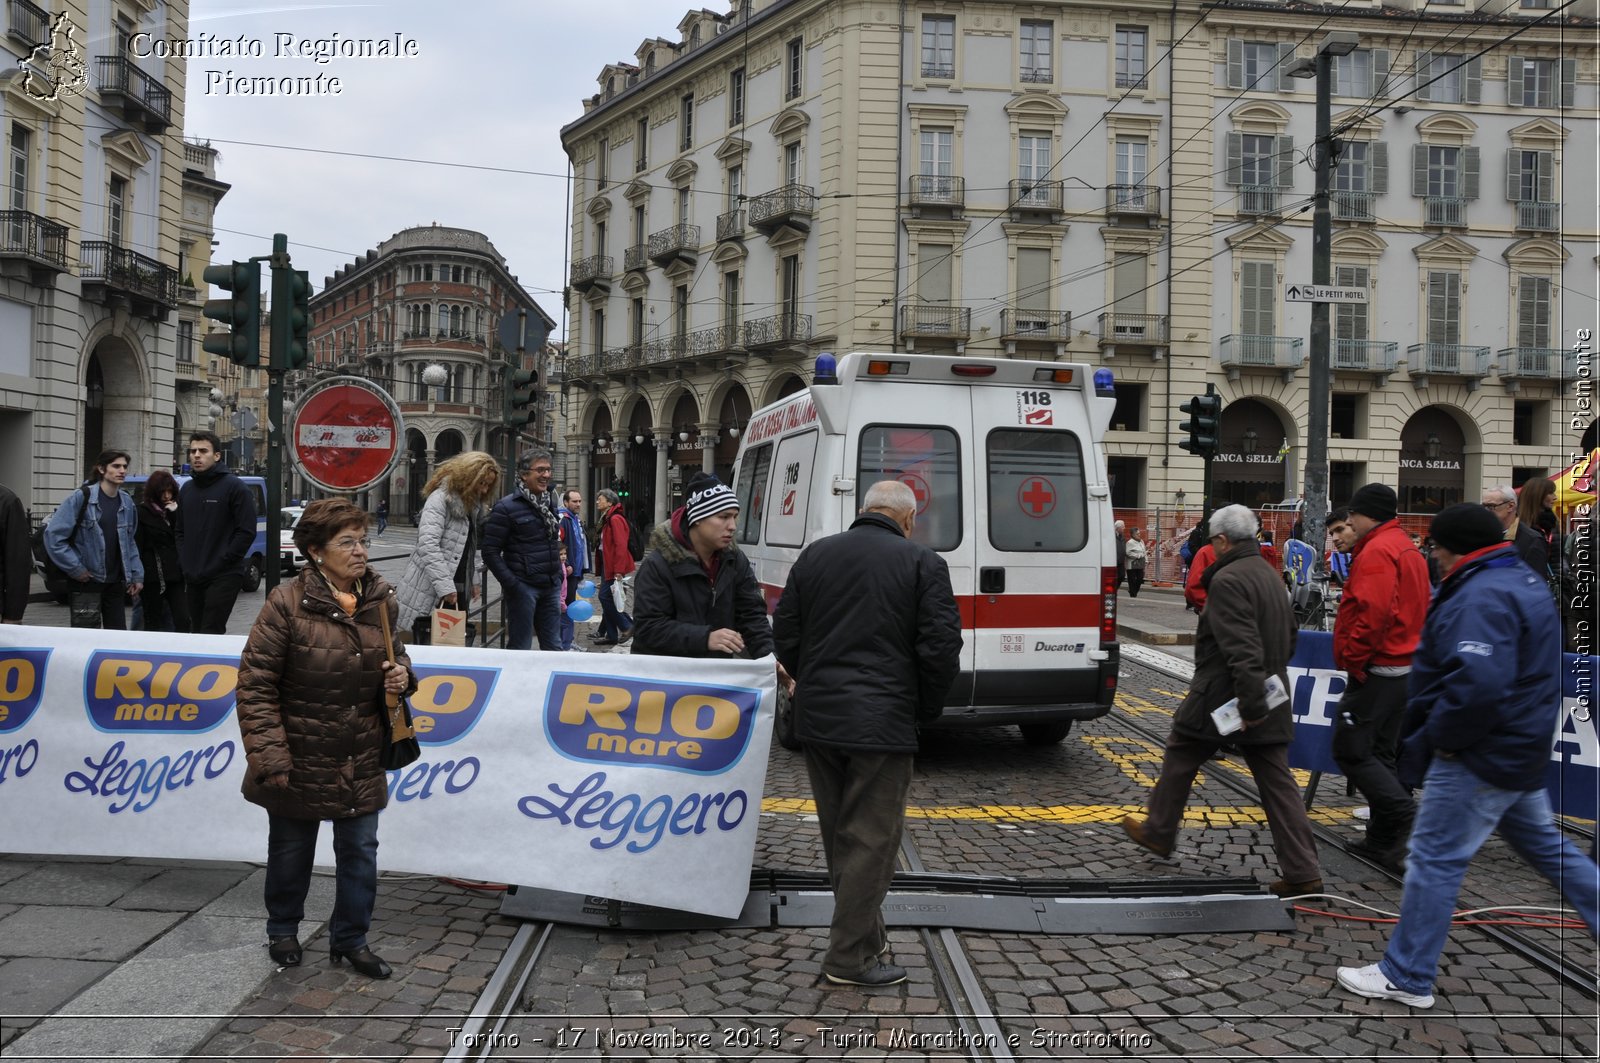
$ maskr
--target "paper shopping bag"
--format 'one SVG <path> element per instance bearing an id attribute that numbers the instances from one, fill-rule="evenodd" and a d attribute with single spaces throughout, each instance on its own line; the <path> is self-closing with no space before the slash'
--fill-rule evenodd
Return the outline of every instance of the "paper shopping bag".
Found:
<path id="1" fill-rule="evenodd" d="M 466 642 L 467 624 L 467 613 L 461 609 L 437 608 L 432 611 L 431 636 L 431 645 L 465 646 Z"/>

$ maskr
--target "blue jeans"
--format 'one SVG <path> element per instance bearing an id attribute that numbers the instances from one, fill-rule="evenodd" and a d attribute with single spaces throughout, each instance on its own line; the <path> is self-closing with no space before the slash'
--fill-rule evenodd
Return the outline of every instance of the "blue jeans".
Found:
<path id="1" fill-rule="evenodd" d="M 617 639 L 621 633 L 631 631 L 633 624 L 632 616 L 617 609 L 613 595 L 613 585 L 616 580 L 603 580 L 598 595 L 602 610 L 602 618 L 599 628 L 598 634 L 601 639 Z"/>
<path id="2" fill-rule="evenodd" d="M 1413 832 L 1398 922 L 1379 967 L 1387 980 L 1407 993 L 1430 993 L 1467 866 L 1492 832 L 1498 831 L 1507 843 L 1561 891 L 1567 903 L 1576 910 L 1593 935 L 1600 935 L 1600 869 L 1557 829 L 1545 790 L 1523 792 L 1499 789 L 1481 780 L 1457 760 L 1437 757 L 1430 766 Z"/>
<path id="3" fill-rule="evenodd" d="M 330 947 L 341 950 L 353 950 L 365 946 L 377 895 L 377 833 L 379 812 L 333 821 L 336 868 L 336 896 L 329 924 Z M 320 821 L 269 816 L 268 857 L 264 892 L 267 911 L 268 938 L 296 935 L 304 913 L 304 902 L 310 885 Z"/>
<path id="4" fill-rule="evenodd" d="M 541 651 L 560 651 L 560 602 L 562 591 L 559 586 L 535 588 L 521 581 L 503 588 L 507 609 L 507 649 L 530 650 L 536 633 Z"/>

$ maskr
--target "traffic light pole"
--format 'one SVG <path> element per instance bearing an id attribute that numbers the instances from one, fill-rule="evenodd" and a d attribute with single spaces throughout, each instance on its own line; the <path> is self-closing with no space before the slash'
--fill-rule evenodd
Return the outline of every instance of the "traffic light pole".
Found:
<path id="1" fill-rule="evenodd" d="M 268 375 L 267 476 L 267 538 L 266 585 L 269 592 L 280 580 L 281 560 L 280 554 L 284 441 L 284 401 L 283 388 L 288 355 L 284 344 L 277 340 L 283 333 L 282 328 L 274 328 L 269 346 Z M 275 282 L 278 269 L 291 268 L 286 234 L 275 234 L 270 262 Z M 277 306 L 275 300 L 269 311 L 274 315 L 288 312 L 289 308 Z M 273 288 L 275 295 L 280 287 L 274 282 Z"/>
<path id="2" fill-rule="evenodd" d="M 1325 563 L 1324 554 L 1326 517 L 1329 510 L 1328 487 L 1329 396 L 1331 331 L 1329 302 L 1321 300 L 1312 303 L 1308 424 L 1304 487 L 1304 511 L 1301 515 L 1304 538 L 1315 550 L 1319 570 Z M 1331 132 L 1331 88 L 1334 54 L 1327 46 L 1320 47 L 1315 58 L 1315 174 L 1312 253 L 1312 284 L 1320 289 L 1331 284 L 1331 237 L 1330 184 L 1335 163 Z"/>

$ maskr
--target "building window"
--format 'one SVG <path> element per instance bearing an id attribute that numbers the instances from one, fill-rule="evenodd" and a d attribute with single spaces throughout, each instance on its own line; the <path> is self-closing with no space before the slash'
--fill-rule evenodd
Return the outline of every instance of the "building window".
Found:
<path id="1" fill-rule="evenodd" d="M 1118 382 L 1114 383 L 1115 404 L 1112 419 L 1112 430 L 1135 432 L 1144 430 L 1148 386 L 1144 384 Z"/>
<path id="2" fill-rule="evenodd" d="M 674 337 L 681 351 L 684 347 L 689 329 L 689 289 L 687 285 L 677 285 L 674 290 Z"/>
<path id="3" fill-rule="evenodd" d="M 17 211 L 25 211 L 29 209 L 29 181 L 31 134 L 27 128 L 19 124 L 13 124 L 11 131 L 10 156 L 10 190 L 9 199 L 10 209 Z"/>
<path id="4" fill-rule="evenodd" d="M 1029 193 L 1041 183 L 1048 179 L 1051 168 L 1052 139 L 1048 133 L 1032 132 L 1018 135 L 1018 176 L 1020 188 Z"/>
<path id="5" fill-rule="evenodd" d="M 794 38 L 787 43 L 786 50 L 786 100 L 795 100 L 801 95 L 803 84 L 803 38 Z"/>
<path id="6" fill-rule="evenodd" d="M 1368 158 L 1370 144 L 1362 141 L 1351 141 L 1341 145 L 1338 161 L 1332 179 L 1333 190 L 1363 193 L 1369 190 Z"/>
<path id="7" fill-rule="evenodd" d="M 798 141 L 784 145 L 784 172 L 787 185 L 796 185 L 801 183 L 801 147 Z"/>
<path id="8" fill-rule="evenodd" d="M 1459 341 L 1460 307 L 1460 274 L 1453 271 L 1429 271 L 1427 278 L 1428 314 L 1426 340 L 1428 344 L 1456 345 Z"/>
<path id="9" fill-rule="evenodd" d="M 1240 282 L 1240 313 L 1239 332 L 1248 336 L 1275 336 L 1275 263 L 1268 261 L 1245 261 L 1241 263 Z"/>
<path id="10" fill-rule="evenodd" d="M 1418 53 L 1416 65 L 1416 82 L 1415 95 L 1418 100 L 1445 103 L 1479 103 L 1481 96 L 1481 58 L 1471 58 L 1461 55 L 1423 51 Z"/>
<path id="11" fill-rule="evenodd" d="M 740 301 L 741 297 L 740 284 L 740 275 L 738 271 L 731 271 L 724 274 L 723 295 L 723 322 L 725 329 L 732 330 L 737 328 L 740 322 Z M 734 338 L 731 334 L 723 341 L 731 345 L 734 343 Z"/>
<path id="12" fill-rule="evenodd" d="M 1362 398 L 1360 394 L 1346 393 L 1336 393 L 1330 396 L 1330 428 L 1332 436 L 1342 439 L 1351 439 L 1360 438 L 1360 417 Z"/>
<path id="13" fill-rule="evenodd" d="M 729 80 L 729 104 L 728 125 L 733 126 L 741 125 L 744 121 L 745 113 L 745 71 L 743 67 L 732 71 Z"/>
<path id="14" fill-rule="evenodd" d="M 194 323 L 189 321 L 178 321 L 177 326 L 177 362 L 185 364 L 193 364 L 195 360 Z"/>
<path id="15" fill-rule="evenodd" d="M 109 178 L 108 189 L 108 210 L 107 233 L 109 241 L 113 246 L 121 247 L 124 241 L 125 211 L 128 181 L 120 176 L 114 175 Z"/>
<path id="16" fill-rule="evenodd" d="M 783 257 L 781 264 L 781 294 L 783 313 L 786 319 L 792 321 L 794 316 L 798 314 L 800 305 L 799 291 L 800 283 L 799 255 L 788 255 Z"/>
<path id="17" fill-rule="evenodd" d="M 646 218 L 645 206 L 635 206 L 634 215 L 634 228 L 633 241 L 634 245 L 643 245 L 647 243 Z"/>
<path id="18" fill-rule="evenodd" d="M 595 254 L 600 255 L 604 255 L 606 250 L 607 240 L 607 226 L 605 222 L 597 222 L 595 228 Z"/>
<path id="19" fill-rule="evenodd" d="M 630 303 L 631 344 L 635 350 L 642 348 L 644 341 L 645 323 L 645 308 L 643 298 L 633 298 Z"/>
<path id="20" fill-rule="evenodd" d="M 1117 87 L 1144 87 L 1146 74 L 1147 31 L 1142 27 L 1117 26 L 1115 33 L 1115 83 Z"/>
<path id="21" fill-rule="evenodd" d="M 920 131 L 919 173 L 924 180 L 919 184 L 922 191 L 930 195 L 950 195 L 953 191 L 949 178 L 953 178 L 953 129 L 924 129 Z"/>
<path id="22" fill-rule="evenodd" d="M 1238 89 L 1285 90 L 1290 88 L 1285 71 L 1288 62 L 1293 56 L 1293 45 L 1231 39 L 1226 43 L 1226 87 Z"/>
<path id="23" fill-rule="evenodd" d="M 682 150 L 689 150 L 693 145 L 694 96 L 690 94 L 682 97 L 680 107 L 680 129 L 681 133 L 680 146 Z"/>
<path id="24" fill-rule="evenodd" d="M 648 165 L 648 152 L 649 122 L 648 117 L 642 117 L 637 120 L 635 136 L 636 172 L 645 170 Z"/>
<path id="25" fill-rule="evenodd" d="M 608 184 L 609 140 L 604 137 L 598 141 L 596 166 L 596 192 L 604 191 Z"/>
<path id="26" fill-rule="evenodd" d="M 731 211 L 739 209 L 742 198 L 742 166 L 730 166 L 727 171 L 727 209 Z"/>
<path id="27" fill-rule="evenodd" d="M 679 226 L 685 226 L 689 223 L 690 207 L 690 189 L 687 185 L 677 189 L 677 217 Z"/>
<path id="28" fill-rule="evenodd" d="M 1551 346 L 1551 282 L 1549 278 L 1524 276 L 1518 279 L 1518 312 L 1516 346 L 1548 350 Z"/>
<path id="29" fill-rule="evenodd" d="M 1053 23 L 1048 21 L 1030 20 L 1021 21 L 1020 81 L 1027 83 L 1049 83 L 1053 81 Z"/>
<path id="30" fill-rule="evenodd" d="M 1240 187 L 1239 212 L 1250 214 L 1269 214 L 1278 211 L 1280 190 L 1291 187 L 1295 160 L 1293 138 L 1286 135 L 1246 133 L 1230 131 L 1227 135 L 1227 184 Z"/>
<path id="31" fill-rule="evenodd" d="M 1144 184 L 1147 176 L 1147 158 L 1148 144 L 1146 140 L 1139 138 L 1118 137 L 1115 146 L 1115 184 L 1122 186 L 1140 186 Z"/>
<path id="32" fill-rule="evenodd" d="M 1334 57 L 1334 79 L 1333 94 L 1338 96 L 1365 98 L 1385 93 L 1389 62 L 1387 50 L 1359 49 L 1348 54 Z"/>
<path id="33" fill-rule="evenodd" d="M 1574 100 L 1576 62 L 1569 59 L 1535 59 L 1512 56 L 1507 60 L 1507 102 L 1511 106 L 1551 109 L 1557 106 L 1572 107 Z"/>
<path id="34" fill-rule="evenodd" d="M 1365 302 L 1339 302 L 1334 304 L 1334 336 L 1336 341 L 1365 341 L 1369 339 L 1369 304 Z M 1369 270 L 1364 266 L 1341 265 L 1334 268 L 1334 285 L 1343 288 L 1357 288 L 1365 290 L 1370 287 Z M 1362 349 L 1350 348 L 1349 354 L 1365 353 Z M 1340 367 L 1340 360 L 1336 353 L 1335 367 Z"/>
<path id="35" fill-rule="evenodd" d="M 922 20 L 921 65 L 921 74 L 923 78 L 953 79 L 955 75 L 955 16 L 924 16 Z"/>
<path id="36" fill-rule="evenodd" d="M 592 311 L 591 318 L 591 326 L 593 338 L 591 350 L 597 354 L 605 349 L 605 311 L 598 308 Z"/>

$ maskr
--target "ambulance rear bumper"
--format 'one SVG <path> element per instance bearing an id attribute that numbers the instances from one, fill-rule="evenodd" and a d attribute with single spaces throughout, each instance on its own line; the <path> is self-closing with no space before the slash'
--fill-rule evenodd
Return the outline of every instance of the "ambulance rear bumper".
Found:
<path id="1" fill-rule="evenodd" d="M 936 721 L 919 726 L 935 728 L 953 728 L 1094 719 L 1108 714 L 1114 699 L 1120 654 L 1116 643 L 1102 645 L 1107 658 L 1087 668 L 961 672 L 952 686 L 943 715 Z"/>

